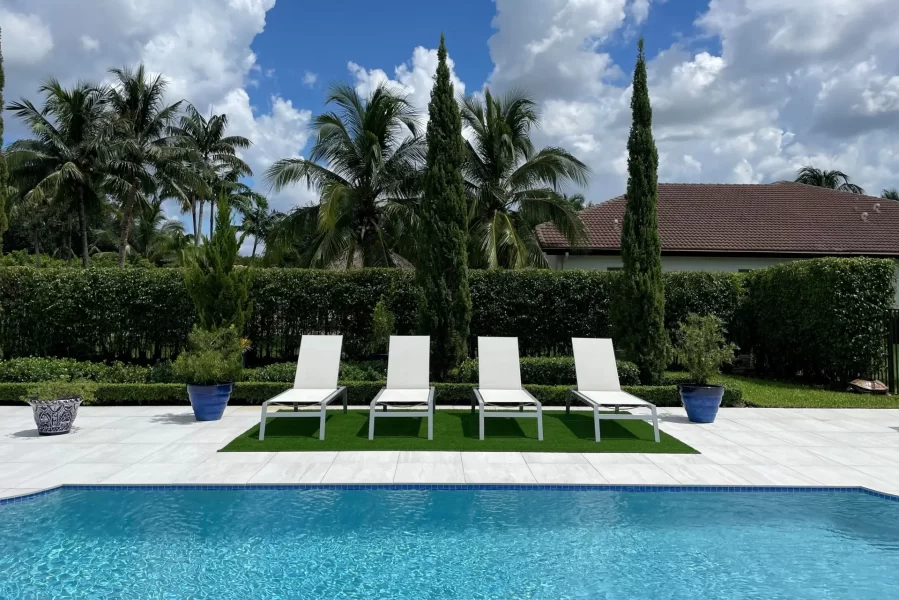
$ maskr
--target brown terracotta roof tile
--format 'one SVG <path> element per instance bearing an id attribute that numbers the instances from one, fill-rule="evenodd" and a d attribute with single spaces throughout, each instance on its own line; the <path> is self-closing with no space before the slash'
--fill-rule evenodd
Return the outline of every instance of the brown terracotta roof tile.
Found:
<path id="1" fill-rule="evenodd" d="M 771 184 L 659 184 L 659 229 L 664 252 L 693 252 L 899 255 L 899 202 L 873 197 L 842 192 L 790 182 L 780 182 Z M 624 213 L 625 201 L 623 196 L 587 208 L 580 213 L 589 233 L 586 245 L 574 248 L 555 228 L 547 224 L 538 226 L 536 234 L 544 250 L 600 251 L 618 250 L 620 243 L 620 231 Z"/>

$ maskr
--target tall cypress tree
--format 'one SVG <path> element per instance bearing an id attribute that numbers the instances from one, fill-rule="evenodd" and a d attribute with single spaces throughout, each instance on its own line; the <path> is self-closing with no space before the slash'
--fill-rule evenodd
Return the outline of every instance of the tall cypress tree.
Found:
<path id="1" fill-rule="evenodd" d="M 5 77 L 3 68 L 2 45 L 2 41 L 0 41 L 0 254 L 2 254 L 2 238 L 3 234 L 8 228 L 7 203 L 8 171 L 5 157 L 3 153 L 3 137 L 4 129 L 2 112 L 4 107 L 3 92 L 5 84 Z M 0 40 L 2 40 L 2 30 L 0 30 Z"/>
<path id="2" fill-rule="evenodd" d="M 419 333 L 430 335 L 432 344 L 431 365 L 432 373 L 441 380 L 464 359 L 471 315 L 471 302 L 468 281 L 467 254 L 467 219 L 466 200 L 462 170 L 465 156 L 460 113 L 450 76 L 444 37 L 442 35 L 437 57 L 439 61 L 431 96 L 427 134 L 427 161 L 424 176 L 423 206 L 417 256 L 416 277 L 419 290 Z"/>
<path id="3" fill-rule="evenodd" d="M 626 196 L 626 206 L 621 235 L 621 250 L 623 267 L 613 308 L 617 342 L 639 366 L 642 384 L 654 384 L 660 381 L 667 361 L 669 344 L 664 325 L 664 299 L 661 262 L 661 245 L 658 229 L 657 205 L 658 201 L 658 154 L 652 134 L 652 111 L 648 89 L 643 38 L 638 43 L 639 52 L 633 80 L 632 121 L 628 143 L 628 178 Z"/>

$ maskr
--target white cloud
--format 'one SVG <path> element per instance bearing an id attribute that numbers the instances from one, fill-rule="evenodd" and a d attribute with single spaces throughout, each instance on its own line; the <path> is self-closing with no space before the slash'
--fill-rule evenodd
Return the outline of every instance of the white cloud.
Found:
<path id="1" fill-rule="evenodd" d="M 698 51 L 677 43 L 649 60 L 649 80 L 654 112 L 654 131 L 660 154 L 661 181 L 761 182 L 793 178 L 798 167 L 807 163 L 843 169 L 872 193 L 899 184 L 899 38 L 899 11 L 883 0 L 711 0 L 696 22 L 701 34 Z M 496 33 L 489 41 L 495 68 L 488 83 L 500 90 L 516 87 L 526 88 L 541 105 L 544 122 L 536 143 L 565 145 L 590 165 L 596 173 L 587 196 L 597 202 L 622 193 L 626 178 L 626 143 L 630 121 L 630 83 L 607 53 L 607 44 L 625 38 L 654 3 L 622 0 L 497 0 Z M 708 50 L 720 42 L 720 51 Z"/>
<path id="2" fill-rule="evenodd" d="M 304 75 L 302 79 L 303 84 L 311 88 L 316 84 L 318 80 L 318 76 L 316 73 L 309 71 L 305 71 Z"/>
<path id="3" fill-rule="evenodd" d="M 98 40 L 92 37 L 87 35 L 83 35 L 80 39 L 83 48 L 88 51 L 96 51 L 100 49 L 100 44 Z"/>
<path id="4" fill-rule="evenodd" d="M 394 70 L 393 80 L 381 69 L 367 69 L 353 62 L 348 63 L 348 68 L 355 81 L 355 86 L 360 95 L 367 96 L 379 85 L 385 85 L 393 91 L 406 97 L 413 106 L 426 114 L 438 62 L 437 49 L 429 49 L 419 46 L 414 49 L 411 60 L 398 66 Z M 456 95 L 465 95 L 466 86 L 456 75 L 452 58 L 448 56 L 447 61 Z"/>
<path id="5" fill-rule="evenodd" d="M 40 17 L 35 14 L 14 12 L 0 6 L 0 24 L 3 28 L 3 46 L 4 58 L 10 66 L 26 65 L 34 65 L 42 61 L 53 48 L 54 44 L 52 35 L 50 30 Z"/>

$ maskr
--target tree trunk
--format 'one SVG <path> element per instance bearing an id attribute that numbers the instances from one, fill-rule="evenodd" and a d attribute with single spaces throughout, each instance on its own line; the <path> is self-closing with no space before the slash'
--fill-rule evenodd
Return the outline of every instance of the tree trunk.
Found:
<path id="1" fill-rule="evenodd" d="M 216 204 L 214 201 L 210 201 L 209 225 L 210 233 L 210 238 L 213 234 L 214 228 L 214 212 Z"/>
<path id="2" fill-rule="evenodd" d="M 126 256 L 127 244 L 130 233 L 132 223 L 134 206 L 136 199 L 138 181 L 134 180 L 132 191 L 127 195 L 121 228 L 119 250 L 119 267 L 124 269 L 126 261 Z"/>
<path id="3" fill-rule="evenodd" d="M 86 270 L 90 266 L 86 212 L 84 200 L 84 193 L 82 189 L 79 201 L 79 212 L 82 249 L 82 258 L 83 266 Z"/>
<path id="4" fill-rule="evenodd" d="M 34 236 L 35 260 L 35 265 L 38 269 L 41 267 L 40 246 L 39 238 L 36 232 Z"/>
<path id="5" fill-rule="evenodd" d="M 199 199 L 199 211 L 198 228 L 196 232 L 195 245 L 199 246 L 201 238 L 201 230 L 203 221 L 203 217 L 204 201 Z"/>
<path id="6" fill-rule="evenodd" d="M 190 202 L 192 216 L 193 230 L 195 241 L 195 245 L 197 242 L 197 233 L 198 227 L 196 199 L 192 199 Z"/>
<path id="7" fill-rule="evenodd" d="M 258 236 L 254 236 L 254 241 L 252 249 L 251 259 L 255 259 L 257 248 L 258 240 Z"/>

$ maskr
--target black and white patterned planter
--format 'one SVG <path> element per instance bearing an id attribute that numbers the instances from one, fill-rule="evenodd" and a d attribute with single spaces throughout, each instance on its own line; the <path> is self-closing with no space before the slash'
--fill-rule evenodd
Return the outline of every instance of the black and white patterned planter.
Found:
<path id="1" fill-rule="evenodd" d="M 28 401 L 33 409 L 34 418 L 40 435 L 56 435 L 69 433 L 77 414 L 78 408 L 84 399 L 79 396 L 49 401 L 34 399 Z"/>

